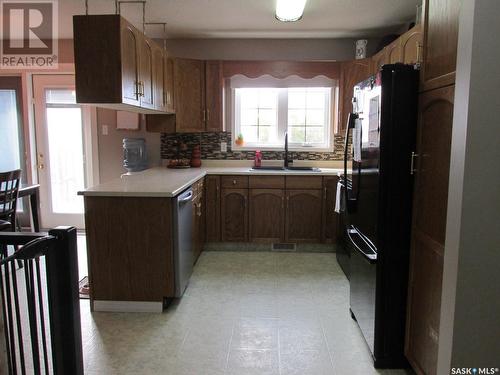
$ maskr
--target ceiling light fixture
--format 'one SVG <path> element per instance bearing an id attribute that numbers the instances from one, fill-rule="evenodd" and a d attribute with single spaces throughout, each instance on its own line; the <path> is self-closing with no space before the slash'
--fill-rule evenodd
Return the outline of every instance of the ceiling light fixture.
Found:
<path id="1" fill-rule="evenodd" d="M 276 18 L 281 21 L 286 22 L 292 22 L 300 20 L 302 17 L 305 6 L 307 0 L 277 0 L 276 5 Z"/>

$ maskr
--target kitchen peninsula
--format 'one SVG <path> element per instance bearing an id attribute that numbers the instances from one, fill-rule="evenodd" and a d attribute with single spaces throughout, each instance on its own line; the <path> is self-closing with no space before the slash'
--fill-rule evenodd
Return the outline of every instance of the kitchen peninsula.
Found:
<path id="1" fill-rule="evenodd" d="M 162 312 L 165 302 L 176 296 L 175 259 L 175 198 L 188 189 L 192 189 L 192 221 L 190 230 L 193 250 L 193 263 L 195 263 L 206 242 L 252 243 L 335 243 L 336 234 L 333 223 L 337 220 L 334 207 L 339 168 L 322 168 L 316 171 L 252 170 L 250 166 L 239 164 L 235 167 L 214 167 L 173 170 L 158 167 L 135 173 L 90 188 L 78 193 L 84 196 L 91 306 L 96 311 L 133 311 Z"/>

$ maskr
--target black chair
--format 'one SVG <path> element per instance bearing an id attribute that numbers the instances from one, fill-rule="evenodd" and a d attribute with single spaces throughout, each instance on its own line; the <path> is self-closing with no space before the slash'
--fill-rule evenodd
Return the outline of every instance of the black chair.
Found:
<path id="1" fill-rule="evenodd" d="M 0 231 L 5 231 L 7 230 L 12 232 L 16 231 L 16 213 L 18 193 L 20 181 L 21 170 L 16 170 L 0 173 Z M 3 246 L 0 249 L 3 257 L 7 257 L 7 247 Z"/>

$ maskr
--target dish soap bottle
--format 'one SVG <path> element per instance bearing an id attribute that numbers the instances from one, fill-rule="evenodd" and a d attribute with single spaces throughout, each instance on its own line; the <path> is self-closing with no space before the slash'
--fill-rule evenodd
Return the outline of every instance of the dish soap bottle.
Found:
<path id="1" fill-rule="evenodd" d="M 260 150 L 258 150 L 255 152 L 254 163 L 254 167 L 258 168 L 261 167 L 262 158 L 262 154 Z"/>

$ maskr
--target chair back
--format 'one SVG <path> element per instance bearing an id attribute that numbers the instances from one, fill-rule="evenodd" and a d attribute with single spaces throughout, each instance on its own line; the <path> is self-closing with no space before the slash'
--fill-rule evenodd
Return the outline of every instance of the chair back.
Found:
<path id="1" fill-rule="evenodd" d="M 0 174 L 0 219 L 4 219 L 10 221 L 14 228 L 15 215 L 17 205 L 17 201 L 19 186 L 20 182 L 21 170 L 12 170 L 14 171 L 2 172 Z"/>

